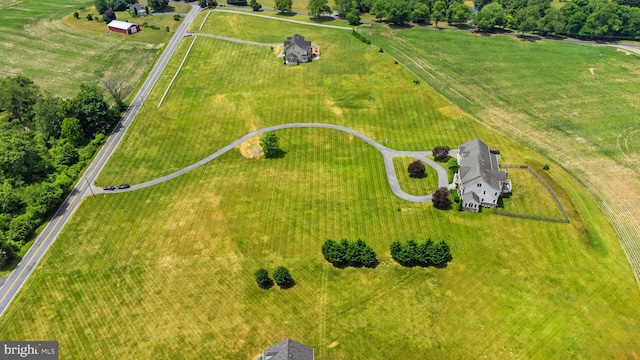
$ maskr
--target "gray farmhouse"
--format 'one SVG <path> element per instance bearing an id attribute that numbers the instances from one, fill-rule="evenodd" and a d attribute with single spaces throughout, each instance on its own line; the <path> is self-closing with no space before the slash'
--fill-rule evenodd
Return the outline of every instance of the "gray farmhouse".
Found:
<path id="1" fill-rule="evenodd" d="M 457 158 L 459 166 L 459 170 L 454 177 L 454 183 L 462 201 L 462 206 L 463 210 L 478 212 L 481 207 L 492 207 L 496 206 L 500 197 L 512 191 L 512 183 L 508 178 L 508 171 L 500 171 L 498 163 L 500 157 L 497 151 L 489 149 L 487 145 L 477 138 L 459 146 Z"/>
<path id="2" fill-rule="evenodd" d="M 314 349 L 304 345 L 288 338 L 263 351 L 262 360 L 314 360 Z"/>
<path id="3" fill-rule="evenodd" d="M 300 63 L 305 63 L 311 61 L 312 58 L 317 57 L 317 46 L 315 47 L 310 41 L 306 41 L 304 37 L 298 34 L 296 34 L 291 37 L 287 38 L 284 44 L 284 51 L 286 62 L 286 64 L 291 64 L 296 65 Z"/>

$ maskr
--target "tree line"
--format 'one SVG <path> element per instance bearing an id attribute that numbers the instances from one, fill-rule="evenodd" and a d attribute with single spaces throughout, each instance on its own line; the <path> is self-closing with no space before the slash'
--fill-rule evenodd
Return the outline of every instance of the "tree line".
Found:
<path id="1" fill-rule="evenodd" d="M 420 244 L 414 240 L 410 239 L 403 243 L 399 241 L 394 241 L 390 247 L 391 257 L 400 264 L 404 266 L 416 266 L 429 267 L 427 266 L 441 267 L 445 266 L 452 258 L 448 244 L 445 241 L 433 242 L 430 238 Z"/>
<path id="2" fill-rule="evenodd" d="M 523 32 L 534 32 L 544 35 L 565 35 L 589 38 L 616 37 L 640 38 L 640 0 L 575 0 L 568 2 L 560 9 L 551 7 L 551 0 L 473 0 L 479 11 L 473 23 L 481 30 L 490 30 L 496 27 L 510 28 Z"/>
<path id="3" fill-rule="evenodd" d="M 34 231 L 62 201 L 86 164 L 101 144 L 107 132 L 120 118 L 119 108 L 110 106 L 104 98 L 102 89 L 95 85 L 80 84 L 80 91 L 75 97 L 64 100 L 51 94 L 41 92 L 31 79 L 23 76 L 0 78 L 0 268 L 5 266 L 15 258 L 15 254 Z"/>
<path id="4" fill-rule="evenodd" d="M 327 239 L 322 246 L 322 253 L 325 259 L 337 267 L 342 267 L 351 266 L 358 267 L 362 266 L 367 267 L 375 267 L 378 262 L 376 255 L 372 247 L 366 244 L 366 242 L 360 239 L 353 241 L 349 241 L 346 239 L 342 239 L 339 243 L 331 239 Z"/>

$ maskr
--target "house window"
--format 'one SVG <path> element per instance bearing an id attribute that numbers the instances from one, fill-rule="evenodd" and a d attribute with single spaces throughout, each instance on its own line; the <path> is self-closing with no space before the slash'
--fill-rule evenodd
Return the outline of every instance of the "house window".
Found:
<path id="1" fill-rule="evenodd" d="M 495 195 L 496 196 L 499 194 L 496 192 Z"/>
<path id="2" fill-rule="evenodd" d="M 481 185 L 483 184 L 479 183 L 478 182 L 477 187 L 481 187 Z"/>
<path id="3" fill-rule="evenodd" d="M 486 191 L 483 191 L 483 195 L 486 194 Z"/>
<path id="4" fill-rule="evenodd" d="M 484 198 L 483 199 L 482 197 L 481 202 L 484 202 Z"/>

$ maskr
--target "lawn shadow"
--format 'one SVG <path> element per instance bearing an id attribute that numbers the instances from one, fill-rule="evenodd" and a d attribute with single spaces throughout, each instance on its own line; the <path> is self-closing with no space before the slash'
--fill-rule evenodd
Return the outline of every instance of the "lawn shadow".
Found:
<path id="1" fill-rule="evenodd" d="M 318 17 L 314 17 L 310 18 L 311 21 L 317 23 L 323 23 L 333 21 L 337 19 L 332 16 L 322 15 Z"/>

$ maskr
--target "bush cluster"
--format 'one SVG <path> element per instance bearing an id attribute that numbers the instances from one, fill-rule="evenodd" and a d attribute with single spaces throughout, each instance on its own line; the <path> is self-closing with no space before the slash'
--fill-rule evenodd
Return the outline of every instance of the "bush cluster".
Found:
<path id="1" fill-rule="evenodd" d="M 271 288 L 275 282 L 280 288 L 285 289 L 292 287 L 295 283 L 295 282 L 287 268 L 282 266 L 276 268 L 273 274 L 273 281 L 269 276 L 268 270 L 261 268 L 254 273 L 254 277 L 256 282 L 260 288 L 267 289 Z"/>
<path id="2" fill-rule="evenodd" d="M 343 238 L 340 243 L 328 238 L 322 246 L 322 253 L 325 259 L 337 267 L 353 266 L 356 267 L 362 266 L 369 267 L 375 267 L 378 262 L 376 255 L 371 246 L 367 245 L 365 241 L 359 239 L 355 241 L 349 241 Z"/>
<path id="3" fill-rule="evenodd" d="M 404 266 L 419 266 L 426 267 L 430 266 L 441 267 L 445 266 L 452 258 L 449 247 L 444 240 L 434 243 L 431 239 L 427 239 L 424 243 L 418 243 L 414 240 L 409 240 L 404 243 L 395 240 L 391 245 L 390 250 L 392 258 L 400 264 Z"/>
<path id="4" fill-rule="evenodd" d="M 352 31 L 352 35 L 354 36 L 363 42 L 369 44 L 371 44 L 371 42 L 370 40 L 365 38 L 362 34 L 358 33 L 355 29 L 353 30 Z"/>

